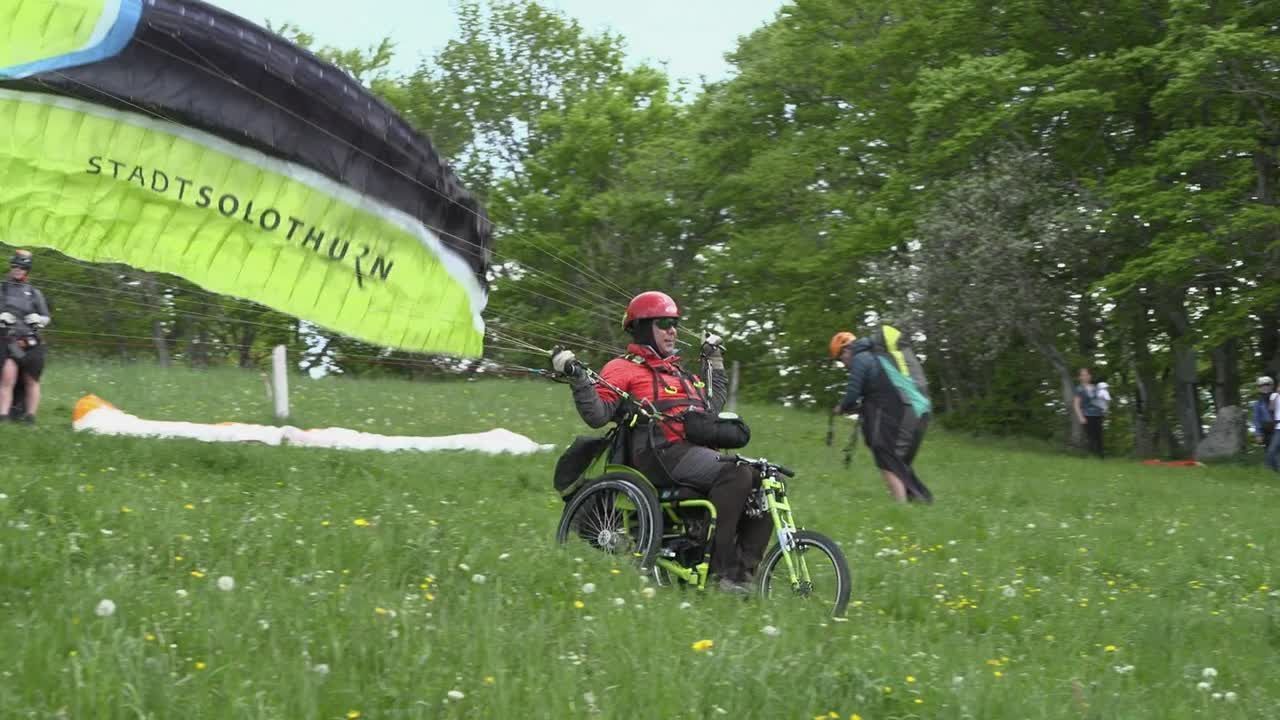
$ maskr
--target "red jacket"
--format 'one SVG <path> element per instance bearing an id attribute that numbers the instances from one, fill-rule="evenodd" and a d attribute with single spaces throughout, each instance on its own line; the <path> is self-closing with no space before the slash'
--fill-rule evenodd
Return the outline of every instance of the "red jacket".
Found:
<path id="1" fill-rule="evenodd" d="M 695 374 L 681 371 L 679 357 L 674 355 L 662 359 L 648 346 L 629 344 L 628 355 L 608 361 L 599 374 L 607 382 L 638 400 L 646 400 L 668 417 L 678 416 L 689 410 L 707 411 L 708 407 L 705 383 Z M 684 423 L 677 421 L 660 423 L 668 441 L 684 441 Z M 614 391 L 602 384 L 596 386 L 596 392 L 605 403 L 616 404 L 620 399 Z"/>

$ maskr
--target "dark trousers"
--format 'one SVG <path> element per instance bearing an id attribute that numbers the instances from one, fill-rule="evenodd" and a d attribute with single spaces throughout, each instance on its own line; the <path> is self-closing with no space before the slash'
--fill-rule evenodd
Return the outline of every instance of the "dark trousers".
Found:
<path id="1" fill-rule="evenodd" d="M 1100 458 L 1104 457 L 1103 440 L 1103 416 L 1085 416 L 1086 421 L 1085 428 L 1089 452 L 1096 455 Z"/>
<path id="2" fill-rule="evenodd" d="M 767 515 L 751 518 L 745 516 L 744 511 L 754 487 L 753 469 L 719 461 L 717 452 L 687 443 L 677 443 L 656 453 L 650 450 L 638 452 L 635 461 L 636 467 L 660 487 L 675 485 L 690 487 L 707 497 L 716 510 L 716 531 L 713 539 L 710 574 L 743 582 L 754 573 L 772 537 L 772 519 Z"/>

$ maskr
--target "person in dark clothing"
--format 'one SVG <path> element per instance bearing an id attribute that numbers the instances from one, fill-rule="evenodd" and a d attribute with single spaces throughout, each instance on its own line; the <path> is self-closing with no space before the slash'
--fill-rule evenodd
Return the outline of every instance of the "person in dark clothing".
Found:
<path id="1" fill-rule="evenodd" d="M 844 397 L 832 410 L 833 414 L 844 414 L 858 410 L 863 435 L 892 497 L 899 502 L 933 502 L 933 495 L 912 467 L 926 431 L 929 418 L 927 397 L 922 404 L 919 396 L 909 395 L 911 379 L 906 373 L 899 370 L 892 358 L 878 356 L 872 337 L 857 338 L 850 332 L 841 332 L 831 339 L 830 354 L 849 369 L 849 379 Z M 890 374 L 897 373 L 899 382 Z"/>
<path id="2" fill-rule="evenodd" d="M 1104 384 L 1094 384 L 1091 371 L 1088 367 L 1079 369 L 1078 382 L 1073 399 L 1073 409 L 1077 419 L 1085 428 L 1089 451 L 1100 458 L 1104 457 L 1103 438 L 1103 420 L 1110 397 Z"/>
<path id="3" fill-rule="evenodd" d="M 1276 418 L 1272 409 L 1277 404 L 1274 381 L 1270 376 L 1262 376 L 1257 379 L 1258 395 L 1252 403 L 1252 420 L 1255 436 L 1265 451 L 1270 448 L 1276 425 Z M 1274 470 L 1280 469 L 1272 466 L 1268 457 L 1268 467 Z"/>
<path id="4" fill-rule="evenodd" d="M 45 346 L 38 332 L 50 323 L 48 305 L 42 293 L 27 282 L 33 265 L 31 252 L 18 249 L 10 262 L 10 270 L 5 280 L 0 281 L 0 421 L 9 421 L 15 398 L 15 387 L 20 386 L 18 397 L 22 410 L 20 420 L 30 423 L 34 422 L 40 401 L 40 383 L 45 361 Z"/>
<path id="5" fill-rule="evenodd" d="M 713 542 L 710 573 L 717 577 L 720 590 L 746 593 L 771 536 L 772 522 L 768 516 L 749 517 L 745 511 L 755 483 L 751 468 L 720 462 L 718 451 L 688 442 L 682 417 L 688 412 L 719 414 L 728 391 L 720 339 L 713 335 L 704 339 L 702 353 L 713 372 L 710 397 L 700 377 L 683 369 L 675 352 L 679 313 L 676 303 L 664 293 L 650 291 L 636 296 L 627 307 L 623 328 L 633 337 L 627 353 L 606 363 L 599 374 L 606 383 L 657 409 L 665 419 L 656 425 L 645 425 L 633 430 L 634 448 L 631 463 L 658 487 L 687 486 L 706 496 L 716 508 L 717 522 Z M 553 368 L 569 376 L 577 412 L 589 426 L 599 429 L 614 419 L 622 400 L 609 386 L 597 385 L 581 372 L 571 351 L 561 349 L 552 355 Z"/>

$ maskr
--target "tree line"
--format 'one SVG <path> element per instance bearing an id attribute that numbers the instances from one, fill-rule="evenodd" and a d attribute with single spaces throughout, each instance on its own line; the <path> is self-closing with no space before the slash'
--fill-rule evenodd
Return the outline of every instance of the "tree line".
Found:
<path id="1" fill-rule="evenodd" d="M 1094 365 L 1120 399 L 1108 432 L 1143 456 L 1193 454 L 1208 420 L 1245 402 L 1255 376 L 1280 370 L 1280 157 L 1280 4 L 1254 1 L 1120 0 L 793 0 L 728 53 L 734 72 L 713 83 L 675 81 L 661 68 L 625 62 L 625 37 L 588 32 L 574 19 L 530 0 L 466 0 L 457 7 L 460 35 L 407 75 L 387 72 L 396 48 L 321 48 L 297 25 L 276 28 L 357 76 L 431 137 L 492 214 L 497 252 L 488 317 L 493 325 L 538 347 L 583 340 L 585 357 L 599 363 L 624 342 L 618 326 L 629 293 L 667 289 L 688 309 L 687 330 L 717 329 L 742 367 L 743 396 L 824 408 L 843 379 L 824 354 L 832 333 L 888 320 L 910 331 L 923 358 L 941 423 L 955 429 L 1079 442 L 1068 410 L 1075 368 Z M 284 341 L 297 356 L 348 372 L 436 373 L 459 368 L 453 360 L 404 356 L 309 328 L 271 311 L 134 271 L 51 262 L 40 271 L 52 299 L 64 307 L 58 329 L 119 336 L 99 352 L 135 352 L 167 361 L 253 363 Z M 500 364 L 544 366 L 546 360 L 504 345 L 486 352 Z"/>

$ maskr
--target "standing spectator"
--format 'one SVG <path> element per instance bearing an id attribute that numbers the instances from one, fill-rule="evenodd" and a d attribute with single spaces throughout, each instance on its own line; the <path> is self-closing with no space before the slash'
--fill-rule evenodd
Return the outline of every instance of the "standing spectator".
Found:
<path id="1" fill-rule="evenodd" d="M 1104 457 L 1103 440 L 1103 421 L 1110 399 L 1109 391 L 1105 383 L 1094 384 L 1090 368 L 1081 367 L 1078 374 L 1079 383 L 1076 387 L 1073 402 L 1074 412 L 1079 423 L 1085 427 L 1089 451 L 1100 458 Z"/>
<path id="2" fill-rule="evenodd" d="M 1275 397 L 1275 381 L 1265 375 L 1258 379 L 1258 395 L 1253 402 L 1253 433 L 1264 451 L 1271 449 L 1271 436 L 1276 432 Z M 1272 470 L 1276 469 L 1268 455 L 1267 464 Z"/>

